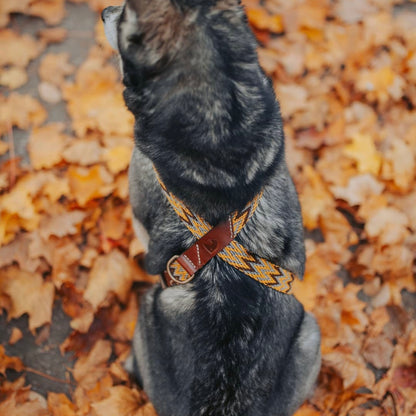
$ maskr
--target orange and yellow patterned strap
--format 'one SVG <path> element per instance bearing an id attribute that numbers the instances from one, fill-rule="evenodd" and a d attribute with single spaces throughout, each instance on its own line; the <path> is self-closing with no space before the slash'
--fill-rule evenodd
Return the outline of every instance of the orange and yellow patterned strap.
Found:
<path id="1" fill-rule="evenodd" d="M 217 254 L 221 259 L 253 279 L 277 291 L 284 293 L 289 293 L 291 289 L 291 285 L 295 278 L 295 274 L 265 259 L 249 253 L 241 244 L 234 240 Z M 188 209 L 181 201 L 168 191 L 156 171 L 157 178 L 170 204 L 191 233 L 199 240 L 203 236 L 213 228 L 208 222 Z M 242 229 L 254 213 L 257 207 L 263 193 L 259 193 L 242 211 L 231 214 L 232 234 L 235 237 Z M 173 264 L 173 268 L 180 277 L 179 280 L 187 281 L 187 272 L 181 268 L 180 264 Z"/>

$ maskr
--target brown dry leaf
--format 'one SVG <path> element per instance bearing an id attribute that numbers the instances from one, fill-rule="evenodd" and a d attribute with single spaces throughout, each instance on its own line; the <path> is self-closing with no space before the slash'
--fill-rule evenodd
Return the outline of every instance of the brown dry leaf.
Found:
<path id="1" fill-rule="evenodd" d="M 0 374 L 5 375 L 7 369 L 12 369 L 19 372 L 23 370 L 24 366 L 20 358 L 16 357 L 10 357 L 6 355 L 6 353 L 5 349 L 3 345 L 0 345 Z"/>
<path id="2" fill-rule="evenodd" d="M 406 215 L 396 208 L 392 207 L 384 207 L 375 211 L 365 224 L 365 230 L 369 238 L 373 239 L 377 238 L 380 245 L 392 245 L 402 243 L 409 233 L 407 229 L 409 221 Z"/>
<path id="3" fill-rule="evenodd" d="M 30 173 L 22 177 L 10 192 L 0 196 L 0 245 L 6 244 L 11 241 L 19 230 L 19 227 L 32 232 L 39 225 L 40 217 L 33 202 L 34 198 L 43 187 L 54 175 L 49 172 L 37 172 L 35 173 Z"/>
<path id="4" fill-rule="evenodd" d="M 53 416 L 76 416 L 76 410 L 75 406 L 68 398 L 65 394 L 61 393 L 55 393 L 49 392 L 47 398 L 48 408 L 52 415 Z"/>
<path id="5" fill-rule="evenodd" d="M 336 186 L 330 188 L 336 198 L 346 200 L 350 206 L 360 205 L 374 195 L 380 195 L 384 189 L 384 185 L 377 180 L 372 174 L 367 173 L 359 175 L 350 178 L 346 187 Z"/>
<path id="6" fill-rule="evenodd" d="M 0 67 L 3 67 L 7 65 L 11 65 L 23 68 L 27 66 L 29 62 L 38 56 L 42 51 L 44 47 L 43 44 L 37 41 L 29 35 L 27 34 L 20 35 L 9 29 L 0 29 L 0 43 L 2 46 L 2 52 L 0 56 Z"/>
<path id="7" fill-rule="evenodd" d="M 29 247 L 31 240 L 29 234 L 19 234 L 12 242 L 7 245 L 0 247 L 0 268 L 6 266 L 11 265 L 14 261 L 18 264 L 21 269 L 30 272 L 35 272 L 38 267 L 40 263 L 39 259 L 35 258 L 31 258 L 29 254 Z"/>
<path id="8" fill-rule="evenodd" d="M 344 346 L 339 346 L 334 349 L 334 351 L 323 355 L 323 364 L 335 370 L 337 374 L 339 374 L 343 381 L 343 388 L 345 389 L 365 387 L 374 385 L 375 381 L 375 376 L 366 366 L 362 357 L 350 347 Z"/>
<path id="9" fill-rule="evenodd" d="M 137 297 L 135 293 L 131 293 L 127 306 L 124 310 L 118 312 L 117 317 L 116 324 L 111 328 L 109 333 L 112 339 L 119 341 L 131 341 L 133 338 L 134 331 L 138 314 L 138 310 Z"/>
<path id="10" fill-rule="evenodd" d="M 96 165 L 90 168 L 70 166 L 67 173 L 71 192 L 75 199 L 81 207 L 85 206 L 91 200 L 105 196 L 111 193 L 114 188 L 113 179 L 112 175 L 102 166 Z"/>
<path id="11" fill-rule="evenodd" d="M 368 16 L 375 13 L 378 9 L 374 5 L 367 1 L 357 0 L 339 0 L 334 8 L 335 14 L 341 20 L 346 23 L 355 23 L 359 22 Z"/>
<path id="12" fill-rule="evenodd" d="M 63 90 L 64 97 L 68 102 L 68 111 L 73 121 L 72 125 L 74 130 L 79 137 L 85 136 L 88 131 L 93 131 L 98 130 L 105 134 L 113 134 L 132 135 L 133 125 L 133 117 L 131 113 L 126 110 L 122 95 L 122 86 L 116 82 L 118 77 L 116 70 L 111 66 L 104 64 L 101 58 L 91 56 L 81 67 L 76 74 L 76 83 L 66 85 Z"/>
<path id="13" fill-rule="evenodd" d="M 317 227 L 320 215 L 329 207 L 334 206 L 334 201 L 325 184 L 317 171 L 311 166 L 307 165 L 304 168 L 305 183 L 300 191 L 300 202 L 301 202 L 304 225 L 307 229 L 313 229 Z"/>
<path id="14" fill-rule="evenodd" d="M 137 391 L 124 386 L 115 386 L 110 389 L 110 393 L 109 397 L 97 403 L 93 403 L 92 406 L 96 415 L 105 416 L 137 416 L 152 415 L 157 416 L 155 412 L 152 413 L 148 408 L 145 413 L 141 408 L 143 405 L 143 399 Z"/>
<path id="15" fill-rule="evenodd" d="M 307 105 L 308 98 L 308 92 L 306 88 L 301 85 L 295 84 L 277 84 L 275 90 L 276 88 L 276 94 L 281 104 L 282 112 L 283 116 L 287 119 L 293 115 L 298 111 L 306 109 Z"/>
<path id="16" fill-rule="evenodd" d="M 73 375 L 75 379 L 82 388 L 89 390 L 94 387 L 97 382 L 107 373 L 107 362 L 111 355 L 112 351 L 111 342 L 103 340 L 98 340 L 90 351 L 87 356 L 82 357 L 78 359 L 74 366 Z"/>
<path id="17" fill-rule="evenodd" d="M 381 175 L 384 180 L 389 180 L 393 182 L 397 190 L 404 192 L 412 189 L 416 170 L 415 154 L 412 152 L 412 148 L 402 140 L 396 139 L 390 142 L 389 150 L 385 152 Z"/>
<path id="18" fill-rule="evenodd" d="M 73 140 L 69 146 L 65 149 L 62 155 L 65 160 L 69 163 L 80 164 L 78 165 L 87 166 L 92 165 L 100 162 L 102 158 L 102 154 L 103 150 L 100 144 L 96 138 L 90 139 L 77 139 Z"/>
<path id="19" fill-rule="evenodd" d="M 43 190 L 43 194 L 49 198 L 50 202 L 54 203 L 60 199 L 63 196 L 70 194 L 69 182 L 67 177 L 60 178 L 55 176 L 44 186 Z"/>
<path id="20" fill-rule="evenodd" d="M 79 226 L 87 215 L 85 212 L 78 210 L 73 210 L 75 211 L 70 211 L 48 217 L 45 216 L 42 220 L 40 224 L 39 231 L 41 237 L 46 241 L 52 235 L 59 237 L 76 234 L 79 232 Z"/>
<path id="21" fill-rule="evenodd" d="M 335 242 L 339 245 L 345 248 L 349 247 L 358 243 L 358 236 L 351 227 L 344 215 L 343 215 L 338 211 L 332 208 L 326 208 L 323 212 L 320 218 L 319 223 L 321 229 L 323 234 L 326 241 L 331 242 Z"/>
<path id="22" fill-rule="evenodd" d="M 39 394 L 32 391 L 23 390 L 18 392 L 14 392 L 6 398 L 6 400 L 0 403 L 0 415 L 26 416 L 51 416 L 47 408 L 46 400 Z"/>
<path id="23" fill-rule="evenodd" d="M 377 101 L 383 104 L 387 102 L 391 98 L 398 101 L 403 96 L 406 83 L 402 77 L 394 72 L 390 67 L 386 67 L 378 69 L 370 70 L 364 69 L 358 73 L 358 78 L 356 83 L 356 87 L 358 91 L 365 93 L 369 101 Z"/>
<path id="24" fill-rule="evenodd" d="M 27 272 L 19 269 L 15 266 L 0 270 L 0 292 L 7 295 L 11 301 L 11 307 L 7 314 L 9 319 L 21 317 L 26 312 L 29 316 L 29 328 L 32 333 L 40 326 L 51 323 L 53 302 L 54 298 L 54 285 L 50 282 L 45 282 L 42 278 L 40 274 Z"/>
<path id="25" fill-rule="evenodd" d="M 29 8 L 26 12 L 31 15 L 40 17 L 40 18 L 44 19 L 47 24 L 52 25 L 56 25 L 60 23 L 65 15 L 65 0 L 31 0 Z"/>
<path id="26" fill-rule="evenodd" d="M 104 237 L 110 239 L 114 240 L 118 240 L 122 238 L 125 233 L 126 227 L 127 226 L 126 219 L 122 218 L 123 210 L 122 208 L 114 208 L 105 212 L 99 222 L 100 229 Z"/>
<path id="27" fill-rule="evenodd" d="M 376 368 L 380 369 L 383 368 L 390 368 L 394 347 L 390 340 L 383 336 L 379 336 L 377 337 L 367 339 L 364 345 L 363 356 L 366 360 L 368 362 Z"/>
<path id="28" fill-rule="evenodd" d="M 28 95 L 22 95 L 17 93 L 13 93 L 6 97 L 0 96 L 0 135 L 6 134 L 13 125 L 21 129 L 27 129 L 33 126 L 38 126 L 44 122 L 47 117 L 47 113 L 37 100 Z"/>
<path id="29" fill-rule="evenodd" d="M 44 56 L 39 67 L 39 73 L 40 79 L 44 81 L 52 84 L 56 86 L 61 86 L 64 82 L 66 77 L 74 72 L 75 68 L 73 65 L 68 62 L 69 58 L 69 53 L 63 52 L 65 53 L 51 54 L 51 53 Z"/>
<path id="30" fill-rule="evenodd" d="M 51 123 L 41 127 L 34 128 L 29 138 L 28 146 L 28 150 L 31 162 L 35 169 L 49 168 L 59 163 L 62 159 L 62 153 L 66 145 L 70 138 L 62 133 L 65 127 L 64 123 Z"/>
<path id="31" fill-rule="evenodd" d="M 9 344 L 12 345 L 16 344 L 21 338 L 22 340 L 23 335 L 22 331 L 18 328 L 17 327 L 13 327 L 12 330 L 9 340 Z"/>
<path id="32" fill-rule="evenodd" d="M 128 293 L 133 281 L 131 266 L 127 258 L 119 250 L 115 249 L 109 253 L 98 257 L 94 263 L 89 276 L 87 287 L 84 294 L 84 298 L 96 309 L 104 304 L 107 297 L 110 293 L 114 294 L 124 303 L 127 299 Z"/>
<path id="33" fill-rule="evenodd" d="M 29 4 L 30 0 L 11 1 L 7 0 L 0 0 L 0 28 L 7 26 L 9 22 L 9 15 L 12 13 L 24 13 L 27 8 Z"/>
<path id="34" fill-rule="evenodd" d="M 26 71 L 18 67 L 9 67 L 11 68 L 2 69 L 0 73 L 0 85 L 5 86 L 11 89 L 19 88 L 23 85 L 28 81 L 28 77 Z"/>
<path id="35" fill-rule="evenodd" d="M 50 257 L 48 260 L 52 267 L 52 281 L 58 289 L 65 282 L 71 282 L 76 280 L 76 276 L 75 271 L 77 264 L 81 258 L 82 254 L 76 243 L 73 241 L 73 237 L 64 237 L 64 238 L 49 240 L 46 245 Z M 44 255 L 46 255 L 44 251 Z"/>

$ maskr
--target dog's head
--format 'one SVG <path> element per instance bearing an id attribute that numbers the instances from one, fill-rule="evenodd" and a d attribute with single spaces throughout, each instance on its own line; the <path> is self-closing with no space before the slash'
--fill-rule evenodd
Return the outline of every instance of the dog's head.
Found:
<path id="1" fill-rule="evenodd" d="M 189 51 L 197 48 L 207 51 L 210 45 L 205 45 L 201 48 L 201 43 L 207 43 L 213 36 L 203 36 L 201 27 L 209 28 L 215 33 L 215 26 L 223 26 L 224 17 L 231 22 L 227 34 L 233 37 L 232 26 L 241 27 L 246 19 L 240 4 L 240 0 L 126 0 L 122 6 L 113 7 L 107 7 L 102 13 L 107 38 L 112 47 L 119 52 L 123 66 L 131 64 L 135 69 L 139 68 L 144 71 L 157 72 L 173 61 L 179 52 L 186 53 L 187 56 L 192 56 Z M 221 14 L 221 24 L 215 19 Z M 234 35 L 237 42 L 238 35 Z"/>

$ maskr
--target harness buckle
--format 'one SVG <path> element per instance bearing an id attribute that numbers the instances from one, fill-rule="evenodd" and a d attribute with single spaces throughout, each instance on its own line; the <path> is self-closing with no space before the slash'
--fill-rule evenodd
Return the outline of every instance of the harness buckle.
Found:
<path id="1" fill-rule="evenodd" d="M 184 280 L 180 280 L 174 276 L 172 272 L 171 273 L 171 268 L 170 268 L 173 262 L 179 258 L 179 255 L 175 255 L 171 257 L 171 259 L 167 262 L 166 271 L 166 272 L 171 279 L 177 284 L 181 285 L 185 284 L 189 282 L 194 279 L 195 274 L 189 275 L 189 277 Z"/>

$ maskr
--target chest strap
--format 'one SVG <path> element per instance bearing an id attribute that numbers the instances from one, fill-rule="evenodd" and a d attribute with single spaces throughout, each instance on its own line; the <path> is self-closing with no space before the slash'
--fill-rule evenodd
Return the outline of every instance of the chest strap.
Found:
<path id="1" fill-rule="evenodd" d="M 258 194 L 242 211 L 233 213 L 223 222 L 213 227 L 202 218 L 191 211 L 177 198 L 171 193 L 167 189 L 157 173 L 155 174 L 169 202 L 177 214 L 197 240 L 193 245 L 180 255 L 175 255 L 168 261 L 166 270 L 163 274 L 164 284 L 169 287 L 190 282 L 194 277 L 195 273 L 217 255 L 224 261 L 253 279 L 270 288 L 283 293 L 289 293 L 295 276 L 292 272 L 288 271 L 264 258 L 249 253 L 241 244 L 234 240 L 235 236 L 240 232 L 254 213 L 263 193 Z"/>

